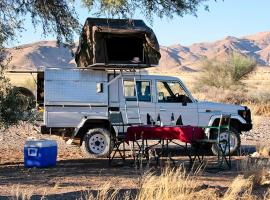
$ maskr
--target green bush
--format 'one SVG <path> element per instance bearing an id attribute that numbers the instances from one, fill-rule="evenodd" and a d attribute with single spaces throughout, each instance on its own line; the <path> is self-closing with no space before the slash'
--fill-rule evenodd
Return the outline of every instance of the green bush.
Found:
<path id="1" fill-rule="evenodd" d="M 29 105 L 31 99 L 30 99 L 22 94 L 20 92 L 17 88 L 12 86 L 9 81 L 9 79 L 5 77 L 4 71 L 6 70 L 7 66 L 8 65 L 3 64 L 0 57 L 0 128 L 6 128 L 9 126 L 18 124 L 20 121 L 34 119 L 31 112 L 26 105 Z M 2 51 L 0 46 L 0 56 L 1 56 Z"/>
<path id="2" fill-rule="evenodd" d="M 227 60 L 223 61 L 218 60 L 216 59 L 206 60 L 203 62 L 202 71 L 201 75 L 197 83 L 197 87 L 201 87 L 202 85 L 213 86 L 217 88 L 225 88 L 227 89 L 240 84 L 242 79 L 255 69 L 256 65 L 256 61 L 253 59 L 249 57 L 244 56 L 238 53 L 232 53 L 228 58 Z"/>

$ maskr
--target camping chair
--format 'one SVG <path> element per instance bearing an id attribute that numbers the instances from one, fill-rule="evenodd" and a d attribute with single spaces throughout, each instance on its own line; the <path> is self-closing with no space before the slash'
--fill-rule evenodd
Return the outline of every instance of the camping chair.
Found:
<path id="1" fill-rule="evenodd" d="M 109 163 L 113 162 L 111 161 L 115 158 L 117 151 L 124 162 L 125 160 L 125 139 L 126 133 L 125 128 L 130 125 L 124 123 L 121 111 L 109 111 L 109 120 L 111 124 L 111 129 L 116 129 L 114 130 L 118 133 L 117 135 L 113 135 L 113 130 L 110 131 L 110 138 L 112 149 L 111 153 L 109 156 Z M 123 149 L 120 149 L 121 145 L 123 146 Z"/>
<path id="2" fill-rule="evenodd" d="M 118 134 L 117 135 L 113 135 L 113 130 L 110 131 L 110 138 L 112 149 L 111 153 L 109 156 L 109 163 L 113 162 L 111 161 L 115 158 L 117 151 L 124 162 L 125 160 L 125 144 L 126 132 L 126 128 L 133 125 L 141 125 L 141 123 L 125 123 L 123 119 L 121 111 L 109 111 L 109 120 L 111 124 L 111 129 L 117 129 L 115 130 Z M 123 147 L 121 150 L 121 146 Z"/>
<path id="3" fill-rule="evenodd" d="M 202 162 L 204 155 L 205 151 L 203 151 L 203 154 L 201 158 L 199 154 L 200 153 L 202 153 L 198 151 L 205 149 L 201 147 L 203 147 L 208 144 L 215 145 L 218 150 L 217 161 L 218 167 L 220 170 L 224 163 L 225 164 L 227 165 L 229 169 L 231 168 L 230 141 L 231 134 L 230 133 L 230 125 L 231 115 L 223 114 L 221 114 L 219 121 L 217 126 L 209 126 L 201 127 L 205 129 L 208 134 L 207 134 L 205 139 L 203 139 L 195 141 L 195 146 L 196 148 L 194 160 L 195 162 L 196 156 L 199 160 L 199 162 Z M 221 138 L 221 134 L 225 131 L 227 131 L 228 137 L 227 139 L 222 137 Z M 217 130 L 214 133 L 213 130 Z"/>

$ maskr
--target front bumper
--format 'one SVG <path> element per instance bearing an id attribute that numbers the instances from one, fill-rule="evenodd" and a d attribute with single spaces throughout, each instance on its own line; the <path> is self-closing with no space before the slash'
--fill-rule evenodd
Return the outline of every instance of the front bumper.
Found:
<path id="1" fill-rule="evenodd" d="M 240 130 L 243 131 L 248 131 L 252 129 L 253 125 L 251 124 L 241 124 L 240 126 Z"/>
<path id="2" fill-rule="evenodd" d="M 238 110 L 238 114 L 245 119 L 246 123 L 244 124 L 241 123 L 240 128 L 239 126 L 240 130 L 241 131 L 247 131 L 251 130 L 253 126 L 252 127 L 251 113 L 250 109 L 248 109 L 245 105 L 244 110 Z"/>

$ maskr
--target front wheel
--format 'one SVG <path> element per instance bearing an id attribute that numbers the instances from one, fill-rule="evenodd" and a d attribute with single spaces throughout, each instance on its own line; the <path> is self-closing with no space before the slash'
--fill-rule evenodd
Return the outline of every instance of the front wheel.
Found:
<path id="1" fill-rule="evenodd" d="M 106 157 L 111 153 L 112 147 L 112 143 L 110 140 L 110 133 L 107 129 L 101 128 L 94 128 L 96 129 L 91 129 L 84 135 L 83 140 L 81 147 L 82 152 L 91 158 Z"/>
<path id="2" fill-rule="evenodd" d="M 233 129 L 231 130 L 227 130 L 220 133 L 220 139 L 221 141 L 224 140 L 228 141 L 230 134 L 230 154 L 233 155 L 239 150 L 241 145 L 241 141 L 240 134 L 236 131 Z M 214 155 L 218 155 L 218 151 L 220 151 L 218 146 L 216 145 L 218 144 L 213 144 L 211 149 Z M 229 153 L 229 149 L 227 148 L 225 152 L 225 155 L 228 155 Z M 221 148 L 225 148 L 225 144 L 221 144 Z"/>

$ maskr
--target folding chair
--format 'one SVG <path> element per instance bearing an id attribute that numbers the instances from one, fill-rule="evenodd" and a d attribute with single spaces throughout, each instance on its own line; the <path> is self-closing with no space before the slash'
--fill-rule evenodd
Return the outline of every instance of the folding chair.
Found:
<path id="1" fill-rule="evenodd" d="M 231 166 L 230 137 L 231 137 L 230 130 L 230 125 L 231 115 L 223 114 L 221 114 L 219 121 L 218 126 L 208 126 L 202 127 L 202 128 L 206 129 L 208 133 L 205 139 L 203 139 L 195 141 L 196 145 L 196 154 L 194 158 L 194 162 L 197 156 L 198 160 L 199 158 L 199 162 L 202 162 L 204 155 L 204 150 L 201 159 L 199 154 L 198 154 L 200 150 L 204 149 L 200 147 L 207 145 L 206 144 L 216 145 L 215 146 L 218 150 L 218 156 L 217 154 L 218 160 L 218 166 L 219 170 L 223 165 L 225 163 L 228 167 L 230 170 Z M 228 138 L 224 138 L 220 136 L 225 130 L 228 134 Z M 214 130 L 212 129 L 217 130 L 214 132 L 210 130 Z M 212 134 L 214 133 L 215 135 Z"/>
<path id="2" fill-rule="evenodd" d="M 113 148 L 109 156 L 109 163 L 113 162 L 111 161 L 115 158 L 117 151 L 124 162 L 125 160 L 125 140 L 126 132 L 125 128 L 129 126 L 130 126 L 130 124 L 126 124 L 124 123 L 121 111 L 109 111 L 109 120 L 111 124 L 111 128 L 114 128 L 117 133 L 117 135 L 113 135 L 113 130 L 110 131 L 110 141 L 112 142 L 112 146 Z M 123 149 L 120 149 L 121 145 L 123 146 Z"/>

